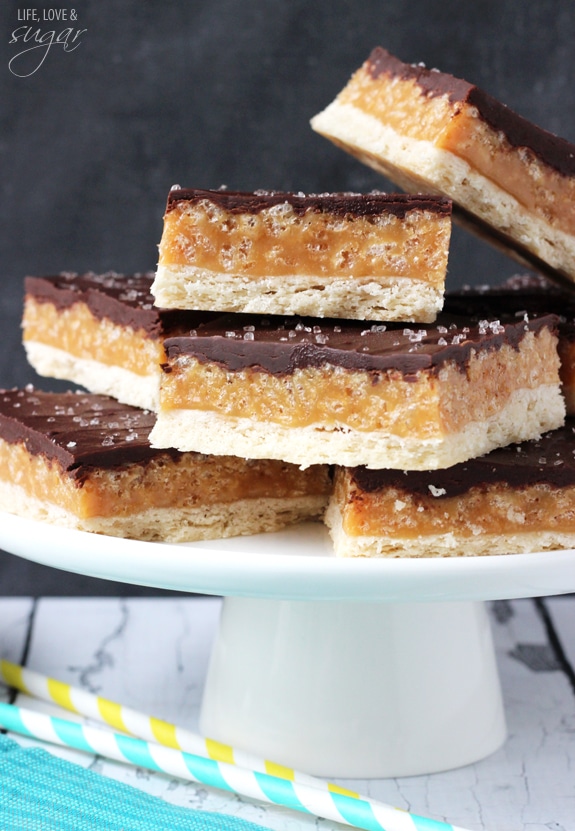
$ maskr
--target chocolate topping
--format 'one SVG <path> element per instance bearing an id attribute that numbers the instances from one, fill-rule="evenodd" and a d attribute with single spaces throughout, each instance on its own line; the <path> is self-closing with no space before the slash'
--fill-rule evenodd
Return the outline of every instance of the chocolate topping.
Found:
<path id="1" fill-rule="evenodd" d="M 543 484 L 558 488 L 575 485 L 575 419 L 569 419 L 564 427 L 544 434 L 540 439 L 512 445 L 495 450 L 484 456 L 447 468 L 429 472 L 388 470 L 376 470 L 360 467 L 351 469 L 352 480 L 362 491 L 372 493 L 382 489 L 392 487 L 405 492 L 434 497 L 438 499 L 454 497 L 465 493 L 473 488 L 486 488 L 492 485 L 505 485 L 517 489 Z"/>
<path id="2" fill-rule="evenodd" d="M 99 275 L 90 272 L 85 274 L 63 273 L 53 276 L 40 277 L 30 276 L 25 278 L 25 294 L 37 301 L 51 303 L 59 310 L 68 308 L 77 303 L 85 303 L 96 319 L 107 319 L 118 325 L 144 331 L 149 338 L 160 338 L 169 332 L 184 331 L 213 316 L 211 313 L 160 309 L 155 306 L 151 290 L 154 274 L 149 272 L 130 275 L 124 275 L 111 272 Z"/>
<path id="3" fill-rule="evenodd" d="M 558 319 L 552 315 L 503 321 L 441 314 L 435 324 L 404 324 L 306 318 L 231 314 L 221 316 L 199 327 L 187 336 L 167 338 L 164 345 L 169 359 L 174 359 L 181 355 L 190 355 L 202 363 L 215 362 L 230 371 L 237 371 L 247 368 L 275 375 L 287 375 L 300 368 L 333 365 L 350 370 L 384 371 L 393 370 L 401 373 L 409 380 L 415 380 L 417 373 L 423 370 L 438 371 L 447 362 L 453 361 L 464 370 L 472 351 L 499 349 L 505 343 L 517 349 L 526 331 L 538 331 L 546 327 L 554 329 Z M 171 371 L 168 364 L 163 370 Z"/>
<path id="4" fill-rule="evenodd" d="M 397 193 L 391 194 L 376 192 L 365 194 L 344 193 L 314 194 L 257 191 L 250 193 L 222 190 L 207 190 L 172 188 L 168 197 L 166 211 L 170 212 L 183 202 L 192 203 L 207 200 L 229 213 L 236 214 L 254 214 L 277 205 L 288 203 L 296 214 L 301 216 L 310 211 L 339 215 L 370 216 L 377 216 L 381 214 L 391 214 L 402 218 L 411 210 L 426 211 L 451 216 L 452 202 L 445 197 Z"/>
<path id="5" fill-rule="evenodd" d="M 444 301 L 444 311 L 456 315 L 498 315 L 499 317 L 521 319 L 527 313 L 531 318 L 554 313 L 558 318 L 558 330 L 561 336 L 570 340 L 575 340 L 575 292 L 564 291 L 540 278 L 533 278 L 529 275 L 516 275 L 501 286 L 484 286 L 470 287 L 446 293 Z"/>
<path id="6" fill-rule="evenodd" d="M 114 469 L 129 463 L 141 463 L 167 454 L 174 459 L 182 455 L 176 450 L 156 450 L 149 445 L 148 436 L 155 422 L 155 414 L 122 404 L 106 396 L 84 393 L 47 393 L 28 387 L 24 390 L 0 390 L 0 438 L 9 443 L 24 443 L 30 454 L 43 456 L 58 463 L 73 479 L 81 480 L 94 468 Z"/>
<path id="7" fill-rule="evenodd" d="M 382 47 L 375 47 L 367 59 L 367 68 L 371 76 L 375 79 L 384 74 L 404 80 L 412 80 L 419 85 L 424 94 L 430 97 L 447 96 L 451 103 L 465 101 L 473 85 L 461 79 L 434 69 L 428 70 L 424 63 L 412 64 L 403 62 Z"/>
<path id="8" fill-rule="evenodd" d="M 413 80 L 421 89 L 424 96 L 428 97 L 447 96 L 451 104 L 464 103 L 476 107 L 482 119 L 494 129 L 503 132 L 512 146 L 528 148 L 545 163 L 567 176 L 575 175 L 575 145 L 533 124 L 476 86 L 436 69 L 427 69 L 424 64 L 405 64 L 381 47 L 375 47 L 367 61 L 367 68 L 373 79 L 384 74 L 408 80 Z"/>

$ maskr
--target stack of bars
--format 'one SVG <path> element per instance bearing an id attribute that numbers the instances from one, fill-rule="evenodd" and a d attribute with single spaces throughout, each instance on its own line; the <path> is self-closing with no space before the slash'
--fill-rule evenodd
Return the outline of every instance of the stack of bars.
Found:
<path id="1" fill-rule="evenodd" d="M 170 189 L 156 274 L 68 274 L 26 278 L 23 338 L 29 361 L 39 374 L 80 384 L 90 393 L 50 394 L 31 389 L 4 391 L 0 397 L 0 508 L 97 532 L 155 540 L 182 541 L 271 531 L 302 520 L 325 520 L 339 556 L 463 556 L 575 547 L 575 303 L 574 147 L 530 124 L 471 85 L 434 70 L 406 64 L 377 48 L 334 102 L 311 121 L 313 128 L 414 193 L 316 194 Z M 445 289 L 452 215 L 546 277 L 515 279 L 500 287 L 454 292 Z"/>

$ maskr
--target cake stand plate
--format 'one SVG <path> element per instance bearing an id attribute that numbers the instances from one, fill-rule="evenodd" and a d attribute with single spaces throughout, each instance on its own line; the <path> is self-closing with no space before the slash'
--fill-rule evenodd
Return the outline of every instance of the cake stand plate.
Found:
<path id="1" fill-rule="evenodd" d="M 359 560 L 335 558 L 327 533 L 321 525 L 307 524 L 273 534 L 176 545 L 118 539 L 60 528 L 0 512 L 0 549 L 51 566 L 96 577 L 175 590 L 224 595 L 222 616 L 204 691 L 201 724 L 203 734 L 288 766 L 327 777 L 383 777 L 430 773 L 474 762 L 496 750 L 505 740 L 504 711 L 485 601 L 575 592 L 575 554 L 573 550 L 474 558 Z"/>

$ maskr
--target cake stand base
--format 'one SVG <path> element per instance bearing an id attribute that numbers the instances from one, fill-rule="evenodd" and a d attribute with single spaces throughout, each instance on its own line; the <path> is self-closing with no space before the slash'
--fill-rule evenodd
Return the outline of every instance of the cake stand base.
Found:
<path id="1" fill-rule="evenodd" d="M 223 602 L 222 615 L 206 681 L 200 724 L 202 734 L 275 762 L 318 776 L 337 778 L 380 778 L 432 773 L 473 763 L 495 751 L 505 741 L 505 719 L 489 621 L 484 602 L 371 603 L 271 600 L 227 596 Z"/>

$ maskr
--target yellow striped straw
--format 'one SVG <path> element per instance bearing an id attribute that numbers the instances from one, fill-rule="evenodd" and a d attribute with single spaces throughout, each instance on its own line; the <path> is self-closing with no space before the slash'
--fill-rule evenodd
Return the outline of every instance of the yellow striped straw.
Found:
<path id="1" fill-rule="evenodd" d="M 0 677 L 8 686 L 41 700 L 58 705 L 64 709 L 106 725 L 114 729 L 143 740 L 247 770 L 263 773 L 292 782 L 305 784 L 354 799 L 361 799 L 358 793 L 268 760 L 263 759 L 220 742 L 200 735 L 176 725 L 148 715 L 89 692 L 2 659 L 0 663 Z"/>

